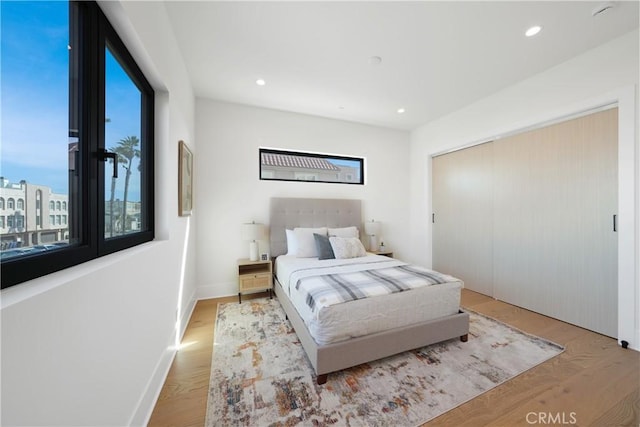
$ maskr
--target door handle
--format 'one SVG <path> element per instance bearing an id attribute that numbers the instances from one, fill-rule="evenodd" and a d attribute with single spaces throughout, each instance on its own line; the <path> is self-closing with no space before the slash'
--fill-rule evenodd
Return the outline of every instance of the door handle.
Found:
<path id="1" fill-rule="evenodd" d="M 613 232 L 617 232 L 617 216 L 615 213 L 613 216 Z"/>
<path id="2" fill-rule="evenodd" d="M 110 152 L 105 149 L 100 149 L 99 152 L 99 160 L 105 162 L 109 159 L 113 159 L 113 173 L 112 177 L 114 178 L 118 178 L 118 157 L 117 153 Z"/>

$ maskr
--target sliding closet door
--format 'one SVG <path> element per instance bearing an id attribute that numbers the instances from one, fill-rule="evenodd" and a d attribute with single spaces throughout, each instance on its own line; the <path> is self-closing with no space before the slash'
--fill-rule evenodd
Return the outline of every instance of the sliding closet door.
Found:
<path id="1" fill-rule="evenodd" d="M 488 295 L 492 295 L 492 225 L 492 192 L 492 144 L 488 143 L 433 158 L 432 167 L 432 197 L 434 217 L 433 230 L 433 265 L 435 270 L 450 274 L 463 280 L 466 288 Z"/>
<path id="2" fill-rule="evenodd" d="M 617 337 L 617 238 L 612 226 L 617 207 L 617 109 L 610 109 L 565 122 L 494 141 L 494 208 L 493 213 L 494 253 L 494 297 L 610 336 Z"/>

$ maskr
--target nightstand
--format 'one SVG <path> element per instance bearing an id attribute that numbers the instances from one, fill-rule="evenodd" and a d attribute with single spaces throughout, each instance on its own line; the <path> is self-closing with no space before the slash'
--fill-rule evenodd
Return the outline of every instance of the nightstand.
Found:
<path id="1" fill-rule="evenodd" d="M 256 261 L 251 261 L 248 259 L 240 259 L 237 261 L 238 271 L 238 283 L 239 289 L 238 293 L 239 303 L 241 303 L 241 297 L 242 293 L 247 293 L 266 290 L 269 290 L 270 297 L 272 297 L 272 289 L 273 285 L 272 276 L 272 263 L 270 260 L 264 261 L 260 260 Z"/>
<path id="2" fill-rule="evenodd" d="M 386 251 L 369 251 L 374 254 L 379 255 L 385 256 L 393 258 L 393 253 L 394 252 L 385 250 Z"/>

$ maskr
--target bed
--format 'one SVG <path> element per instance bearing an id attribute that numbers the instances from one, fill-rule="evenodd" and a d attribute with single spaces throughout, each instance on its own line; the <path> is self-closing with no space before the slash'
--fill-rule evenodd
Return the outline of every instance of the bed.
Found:
<path id="1" fill-rule="evenodd" d="M 362 222 L 360 200 L 346 199 L 272 198 L 270 210 L 270 250 L 275 272 L 274 286 L 276 295 L 295 331 L 315 371 L 317 384 L 325 384 L 330 373 L 413 349 L 454 338 L 467 341 L 470 317 L 459 306 L 462 282 L 455 278 L 387 257 L 367 253 L 339 259 L 291 255 L 292 249 L 287 247 L 287 233 L 315 230 L 323 230 L 314 234 L 340 235 L 343 231 L 360 230 Z M 339 281 L 341 291 L 346 278 L 364 283 L 369 297 L 353 296 L 361 291 L 342 291 L 340 296 L 325 293 L 322 282 Z M 403 291 L 387 293 L 381 288 L 406 287 Z M 431 282 L 430 286 L 412 285 L 425 278 Z M 384 287 L 371 278 L 384 282 Z M 349 237 L 337 240 L 349 242 Z"/>

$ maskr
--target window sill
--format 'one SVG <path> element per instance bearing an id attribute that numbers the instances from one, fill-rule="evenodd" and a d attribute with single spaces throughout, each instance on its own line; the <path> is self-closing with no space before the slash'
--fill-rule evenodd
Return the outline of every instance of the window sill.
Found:
<path id="1" fill-rule="evenodd" d="M 88 261 L 84 263 L 38 278 L 4 289 L 0 293 L 0 301 L 1 305 L 0 310 L 4 309 L 64 285 L 70 282 L 95 273 L 111 266 L 131 257 L 153 249 L 167 241 L 155 240 L 134 247 Z"/>

